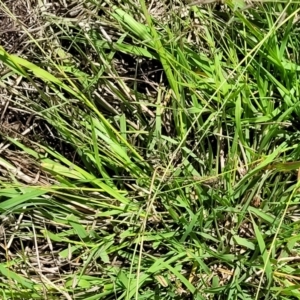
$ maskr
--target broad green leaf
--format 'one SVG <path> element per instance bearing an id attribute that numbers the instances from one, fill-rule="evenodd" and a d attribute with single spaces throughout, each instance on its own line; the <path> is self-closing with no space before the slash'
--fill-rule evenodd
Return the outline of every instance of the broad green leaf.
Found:
<path id="1" fill-rule="evenodd" d="M 242 238 L 236 235 L 235 236 L 234 234 L 233 239 L 236 243 L 237 244 L 241 246 L 245 247 L 252 250 L 255 250 L 255 244 L 244 238 Z"/>
<path id="2" fill-rule="evenodd" d="M 262 255 L 264 266 L 263 266 L 266 276 L 268 280 L 268 284 L 271 284 L 273 275 L 272 268 L 270 260 L 270 256 L 268 254 L 268 250 L 265 243 L 263 236 L 259 228 L 256 224 L 254 220 L 251 215 L 251 217 L 254 230 L 256 236 L 260 251 Z"/>
<path id="3" fill-rule="evenodd" d="M 22 276 L 21 276 L 13 271 L 9 270 L 4 264 L 0 264 L 0 273 L 8 279 L 6 280 L 13 280 L 17 282 L 18 284 L 24 288 L 28 288 L 29 290 L 33 292 L 35 291 L 34 284 L 33 282 Z"/>
<path id="4" fill-rule="evenodd" d="M 11 210 L 15 208 L 19 208 L 23 205 L 25 205 L 25 203 L 23 202 L 29 201 L 30 203 L 30 200 L 46 194 L 49 191 L 45 188 L 37 187 L 25 187 L 23 188 L 22 189 L 23 193 L 19 193 L 21 194 L 15 196 L 8 200 L 4 201 L 0 203 L 0 210 L 4 211 Z M 0 193 L 1 195 L 1 191 L 0 189 Z"/>

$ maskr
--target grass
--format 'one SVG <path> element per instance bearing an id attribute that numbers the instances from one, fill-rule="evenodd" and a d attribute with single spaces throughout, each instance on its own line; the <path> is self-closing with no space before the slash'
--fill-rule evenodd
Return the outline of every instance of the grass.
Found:
<path id="1" fill-rule="evenodd" d="M 299 85 L 299 3 L 289 1 L 246 4 L 242 1 L 228 1 L 219 8 L 217 4 L 188 6 L 180 2 L 147 3 L 143 0 L 118 3 L 85 0 L 67 8 L 62 5 L 45 8 L 20 0 L 15 6 L 8 1 L 0 2 L 1 11 L 26 38 L 13 46 L 8 34 L 0 48 L 2 105 L 1 122 L 0 172 L 1 248 L 0 272 L 1 298 L 7 299 L 64 299 L 299 299 L 299 174 Z M 24 4 L 36 10 L 30 19 L 16 11 Z"/>

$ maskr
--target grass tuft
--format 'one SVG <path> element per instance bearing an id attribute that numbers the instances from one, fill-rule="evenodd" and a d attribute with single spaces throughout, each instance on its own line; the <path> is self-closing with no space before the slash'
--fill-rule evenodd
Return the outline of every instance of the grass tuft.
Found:
<path id="1" fill-rule="evenodd" d="M 299 116 L 299 5 L 295 2 L 263 2 L 227 1 L 223 3 L 200 1 L 193 3 L 128 0 L 124 2 L 83 0 L 78 2 L 63 1 L 46 5 L 33 1 L 17 0 L 13 1 L 0 1 L 1 24 L 0 69 L 1 108 L 0 121 L 0 219 L 0 274 L 1 298 L 7 299 L 200 299 L 299 299 L 299 293 L 299 227 Z"/>

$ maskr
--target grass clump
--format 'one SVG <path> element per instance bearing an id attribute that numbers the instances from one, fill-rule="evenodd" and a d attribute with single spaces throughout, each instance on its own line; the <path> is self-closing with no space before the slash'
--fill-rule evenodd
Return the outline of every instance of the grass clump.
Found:
<path id="1" fill-rule="evenodd" d="M 3 43 L 0 49 L 2 102 L 0 159 L 1 173 L 1 242 L 0 281 L 3 299 L 70 299 L 299 299 L 298 236 L 299 167 L 298 100 L 298 22 L 299 4 L 290 2 L 248 3 L 241 1 L 190 5 L 180 2 L 147 3 L 143 0 L 120 3 L 85 1 L 44 6 L 33 1 L 17 0 L 14 4 L 4 0 L 0 6 L 4 25 L 14 24 L 3 33 Z M 29 12 L 27 16 L 22 9 L 23 5 Z"/>

